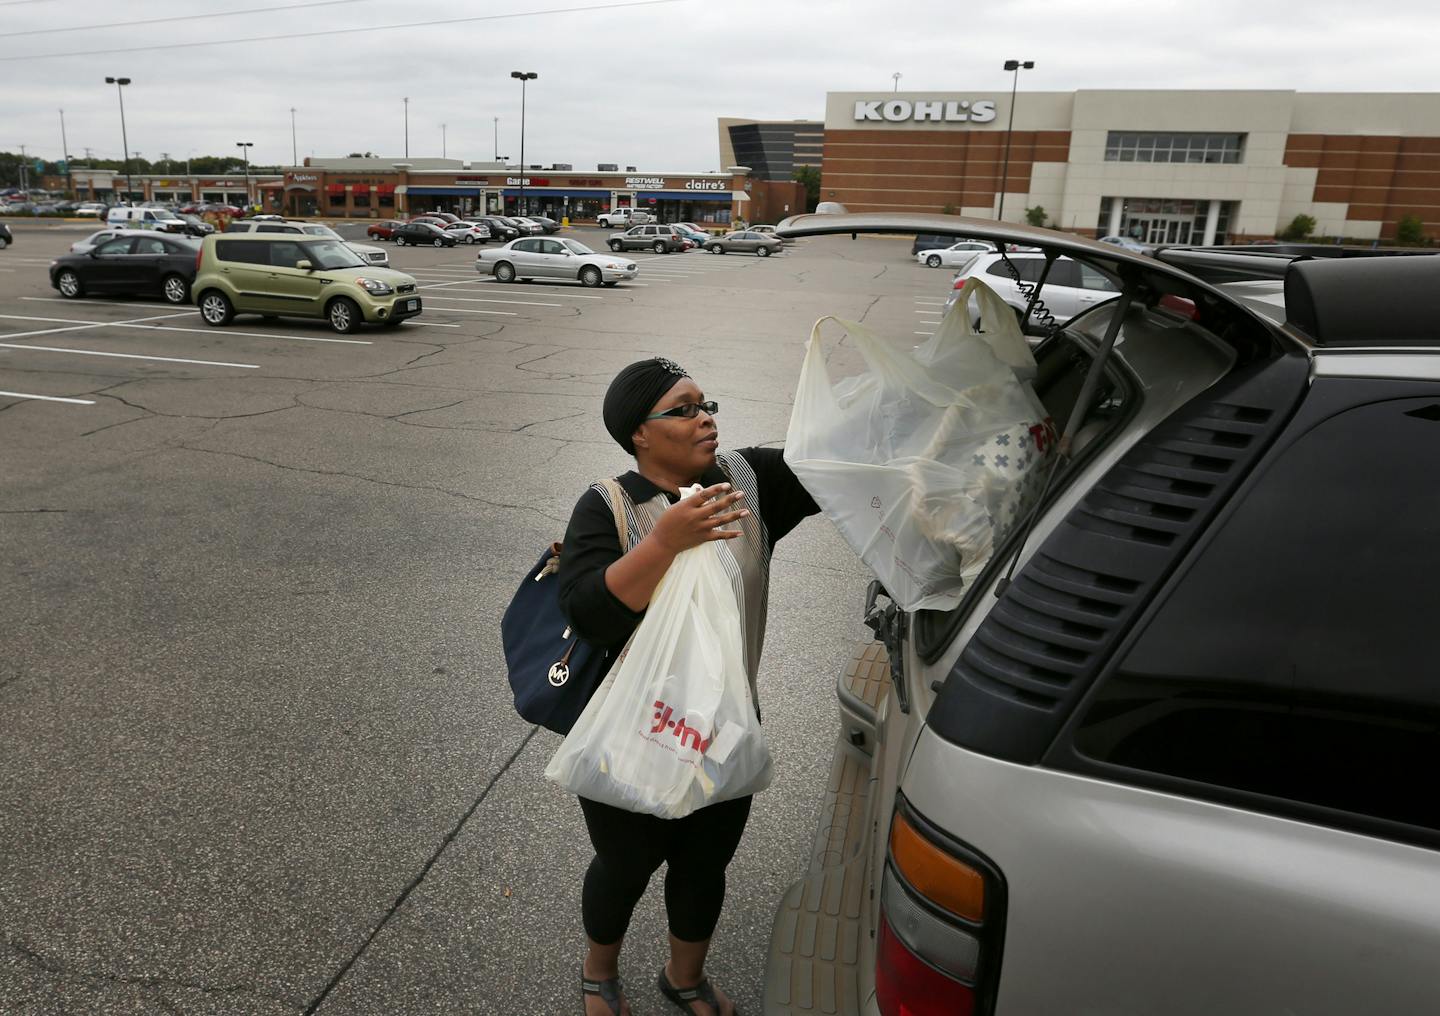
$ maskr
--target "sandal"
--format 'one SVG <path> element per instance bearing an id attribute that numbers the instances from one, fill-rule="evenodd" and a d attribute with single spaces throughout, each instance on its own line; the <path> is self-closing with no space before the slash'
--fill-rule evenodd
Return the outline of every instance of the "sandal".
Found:
<path id="1" fill-rule="evenodd" d="M 606 1004 L 613 1016 L 621 1016 L 623 999 L 622 993 L 623 986 L 619 977 L 598 981 L 586 977 L 582 966 L 581 978 L 582 1006 L 586 995 L 600 996 Z"/>
<path id="2" fill-rule="evenodd" d="M 692 988 L 682 989 L 676 988 L 669 980 L 663 965 L 657 979 L 657 985 L 662 994 L 671 1002 L 691 1016 L 696 1016 L 692 1003 L 698 1001 L 707 1004 L 717 1016 L 723 1012 L 708 978 L 703 978 Z M 740 1016 L 738 1008 L 733 1010 L 735 1016 Z"/>

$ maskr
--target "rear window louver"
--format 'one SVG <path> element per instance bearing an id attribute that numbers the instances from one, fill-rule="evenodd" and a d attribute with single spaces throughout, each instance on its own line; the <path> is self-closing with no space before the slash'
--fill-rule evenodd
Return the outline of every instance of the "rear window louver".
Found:
<path id="1" fill-rule="evenodd" d="M 1019 762 L 1036 762 L 1148 599 L 1283 426 L 1303 389 L 1308 368 L 1303 358 L 1285 358 L 1227 379 L 1177 411 L 1138 443 L 1085 496 L 1043 542 L 990 611 L 967 644 L 933 705 L 928 722 L 942 737 L 968 748 Z"/>

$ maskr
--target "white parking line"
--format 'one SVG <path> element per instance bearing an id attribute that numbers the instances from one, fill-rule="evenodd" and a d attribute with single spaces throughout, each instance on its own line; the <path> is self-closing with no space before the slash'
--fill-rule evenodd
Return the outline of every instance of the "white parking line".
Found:
<path id="1" fill-rule="evenodd" d="M 39 297 L 28 296 L 19 298 L 23 301 L 36 302 L 52 302 L 64 304 L 82 304 L 102 306 L 112 309 L 128 312 L 147 309 L 147 305 L 117 303 L 113 301 L 97 300 L 78 298 L 74 299 L 59 297 Z M 188 310 L 176 312 L 175 316 L 199 313 L 192 308 Z M 174 306 L 159 303 L 148 306 Z"/>
<path id="2" fill-rule="evenodd" d="M 302 336 L 263 332 L 259 333 L 207 327 L 203 328 L 190 328 L 145 324 L 144 322 L 193 316 L 190 311 L 120 321 L 85 321 L 81 319 L 60 319 L 44 317 L 0 314 L 0 319 L 52 322 L 70 325 L 74 327 L 44 330 L 40 332 L 20 333 L 24 335 L 43 334 L 47 332 L 82 330 L 86 328 L 130 328 L 200 334 L 222 334 L 231 336 L 254 337 L 328 343 L 369 345 L 374 343 L 367 340 L 354 340 L 312 336 Z M 0 335 L 5 338 L 14 338 L 20 335 Z"/>
<path id="3" fill-rule="evenodd" d="M 95 401 L 73 398 L 59 397 L 4 391 L 0 391 L 0 397 L 5 397 L 83 405 L 94 405 Z"/>
<path id="4" fill-rule="evenodd" d="M 408 326 L 431 327 L 445 327 L 456 328 L 460 325 L 452 323 L 426 322 L 416 321 L 412 319 L 407 319 Z"/>
<path id="5" fill-rule="evenodd" d="M 480 314 L 496 316 L 519 316 L 517 312 L 507 312 L 477 309 L 440 307 L 435 308 L 438 312 L 447 313 Z"/>
<path id="6" fill-rule="evenodd" d="M 4 348 L 117 358 L 122 358 L 198 365 L 258 369 L 259 365 L 188 359 L 108 352 L 58 347 L 36 346 L 11 343 L 0 343 L 0 348 Z"/>
<path id="7" fill-rule="evenodd" d="M 478 302 L 499 304 L 562 308 L 568 306 L 564 304 L 532 301 L 485 298 L 444 296 L 431 296 L 426 298 L 427 305 L 437 302 Z"/>
<path id="8" fill-rule="evenodd" d="M 561 286 L 543 282 L 532 282 L 531 285 L 550 286 L 559 291 L 564 292 L 567 298 L 574 299 L 603 300 L 603 296 L 573 292 L 577 287 L 567 285 Z M 509 290 L 508 284 L 499 283 L 491 279 L 477 280 L 481 285 L 497 287 Z M 625 283 L 621 285 L 629 285 L 632 283 Z M 559 295 L 558 291 L 555 295 Z"/>

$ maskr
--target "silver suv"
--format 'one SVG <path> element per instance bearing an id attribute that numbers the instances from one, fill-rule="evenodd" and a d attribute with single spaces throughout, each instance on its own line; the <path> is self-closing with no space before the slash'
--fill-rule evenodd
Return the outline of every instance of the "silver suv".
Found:
<path id="1" fill-rule="evenodd" d="M 693 244 L 671 225 L 637 225 L 623 233 L 613 234 L 607 242 L 611 250 L 618 252 L 624 250 L 649 249 L 658 254 L 682 252 Z"/>
<path id="2" fill-rule="evenodd" d="M 1408 1014 L 1440 1011 L 1433 969 L 1440 947 L 1440 797 L 1431 786 L 1440 739 L 1440 684 L 1430 552 L 1440 534 L 1440 260 L 1436 256 L 1312 258 L 1164 248 L 1147 257 L 1063 234 L 939 216 L 810 215 L 781 223 L 788 236 L 861 231 L 943 233 L 1038 246 L 1044 260 L 1066 256 L 1117 281 L 1117 292 L 1064 324 L 1051 320 L 1037 349 L 1036 393 L 1063 432 L 1050 481 L 1027 525 L 1018 523 L 954 611 L 903 613 L 872 583 L 866 619 L 878 634 L 839 678 L 840 729 L 808 873 L 785 894 L 772 931 L 764 1012 L 866 1014 Z"/>
<path id="3" fill-rule="evenodd" d="M 381 267 L 389 267 L 388 253 L 383 248 L 347 241 L 332 229 L 324 224 L 275 218 L 269 219 L 256 218 L 233 221 L 226 228 L 225 233 L 249 232 L 262 233 L 301 234 L 331 239 L 343 243 L 366 263 Z"/>

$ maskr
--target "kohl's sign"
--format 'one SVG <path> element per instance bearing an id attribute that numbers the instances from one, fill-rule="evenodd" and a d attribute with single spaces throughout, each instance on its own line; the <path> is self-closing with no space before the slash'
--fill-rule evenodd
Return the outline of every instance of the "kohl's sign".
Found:
<path id="1" fill-rule="evenodd" d="M 920 121 L 986 123 L 993 121 L 996 117 L 994 100 L 937 100 L 933 101 L 892 99 L 888 100 L 859 100 L 855 102 L 854 117 L 855 121 L 903 122 Z"/>

